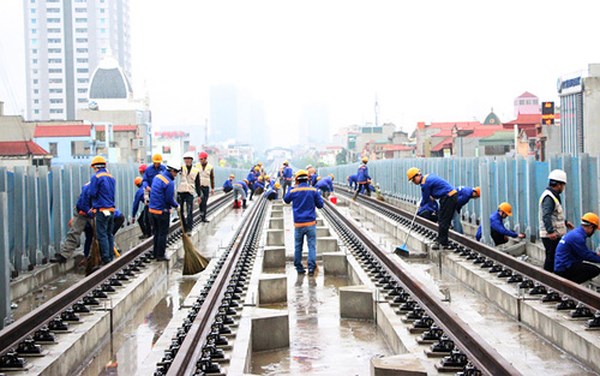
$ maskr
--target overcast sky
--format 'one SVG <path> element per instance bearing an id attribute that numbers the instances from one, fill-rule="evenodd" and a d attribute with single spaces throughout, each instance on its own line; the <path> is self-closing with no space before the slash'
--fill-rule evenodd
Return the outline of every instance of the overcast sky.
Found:
<path id="1" fill-rule="evenodd" d="M 492 106 L 503 122 L 513 119 L 513 99 L 526 90 L 545 100 L 557 100 L 556 83 L 559 76 L 586 69 L 589 63 L 600 62 L 600 11 L 600 2 L 592 1 L 409 1 L 310 1 L 266 1 L 130 0 L 131 10 L 134 90 L 141 96 L 145 86 L 150 94 L 154 125 L 158 127 L 201 124 L 209 117 L 208 88 L 215 84 L 233 84 L 264 102 L 271 133 L 289 144 L 296 143 L 288 127 L 296 128 L 303 103 L 323 102 L 328 106 L 332 129 L 373 120 L 373 105 L 376 96 L 379 102 L 380 121 L 392 122 L 407 131 L 414 129 L 417 121 L 454 121 L 483 120 Z M 7 113 L 19 113 L 25 106 L 22 0 L 0 0 L 0 100 L 5 100 Z"/>

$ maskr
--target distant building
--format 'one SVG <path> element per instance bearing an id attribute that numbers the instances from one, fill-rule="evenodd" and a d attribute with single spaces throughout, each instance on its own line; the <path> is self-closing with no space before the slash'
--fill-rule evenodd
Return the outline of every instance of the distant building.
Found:
<path id="1" fill-rule="evenodd" d="M 600 64 L 589 64 L 587 71 L 560 77 L 558 83 L 558 93 L 560 97 L 561 125 L 561 152 L 570 154 L 585 153 L 596 155 L 600 154 L 600 118 Z"/>
<path id="2" fill-rule="evenodd" d="M 541 114 L 540 104 L 538 97 L 526 91 L 514 100 L 514 116 L 517 117 L 521 114 L 523 115 L 536 114 Z"/>
<path id="3" fill-rule="evenodd" d="M 74 120 L 78 109 L 87 107 L 89 82 L 92 73 L 97 67 L 101 59 L 109 53 L 115 56 L 127 77 L 131 77 L 131 52 L 130 43 L 129 0 L 62 1 L 56 0 L 37 1 L 24 0 L 26 69 L 27 119 L 34 120 Z"/>
<path id="4" fill-rule="evenodd" d="M 305 106 L 302 110 L 299 131 L 299 139 L 307 143 L 320 145 L 324 145 L 328 143 L 330 138 L 329 131 L 329 112 L 326 104 L 320 103 L 312 103 Z"/>
<path id="5" fill-rule="evenodd" d="M 155 132 L 153 136 L 152 154 L 158 153 L 162 155 L 164 163 L 175 163 L 176 166 L 183 162 L 182 157 L 185 152 L 189 151 L 191 146 L 188 133 L 180 131 L 163 131 L 161 132 Z M 197 156 L 196 157 L 195 161 L 198 161 Z"/>

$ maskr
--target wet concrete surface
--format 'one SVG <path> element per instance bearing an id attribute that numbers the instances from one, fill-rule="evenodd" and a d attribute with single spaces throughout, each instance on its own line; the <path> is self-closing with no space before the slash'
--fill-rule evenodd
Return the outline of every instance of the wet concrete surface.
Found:
<path id="1" fill-rule="evenodd" d="M 289 349 L 252 354 L 251 373 L 265 375 L 365 375 L 370 373 L 370 361 L 371 357 L 390 355 L 390 350 L 375 323 L 366 321 L 340 319 L 338 287 L 347 285 L 347 278 L 324 276 L 322 272 L 313 277 L 297 274 L 292 264 L 288 263 L 286 269 L 288 280 L 288 308 L 290 323 L 290 345 Z"/>

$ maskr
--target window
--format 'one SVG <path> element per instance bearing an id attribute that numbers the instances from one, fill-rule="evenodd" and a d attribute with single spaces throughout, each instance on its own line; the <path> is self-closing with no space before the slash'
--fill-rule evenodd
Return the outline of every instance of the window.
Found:
<path id="1" fill-rule="evenodd" d="M 49 100 L 51 104 L 56 104 L 63 103 L 63 99 L 61 98 L 53 98 Z"/>
<path id="2" fill-rule="evenodd" d="M 88 39 L 86 38 L 76 38 L 76 42 L 79 43 L 87 43 L 88 41 Z"/>
<path id="3" fill-rule="evenodd" d="M 62 78 L 50 78 L 49 81 L 49 83 L 53 83 L 60 84 L 62 83 Z"/>
<path id="4" fill-rule="evenodd" d="M 61 38 L 49 38 L 48 41 L 48 43 L 61 43 Z"/>
<path id="5" fill-rule="evenodd" d="M 88 68 L 78 68 L 77 71 L 77 73 L 89 73 L 89 72 Z"/>
<path id="6" fill-rule="evenodd" d="M 170 146 L 166 145 L 162 146 L 162 153 L 165 154 L 170 154 L 171 150 Z"/>
<path id="7" fill-rule="evenodd" d="M 62 59 L 54 58 L 50 58 L 52 59 L 48 59 L 48 63 L 50 64 L 57 63 L 59 64 L 62 63 Z"/>
<path id="8" fill-rule="evenodd" d="M 33 74 L 38 74 L 38 70 L 37 69 L 33 69 Z"/>
<path id="9" fill-rule="evenodd" d="M 50 109 L 50 113 L 53 114 L 62 114 L 63 112 L 63 110 L 61 109 Z"/>
<path id="10" fill-rule="evenodd" d="M 60 18 L 48 18 L 47 21 L 49 23 L 58 23 L 60 22 Z"/>
<path id="11" fill-rule="evenodd" d="M 79 93 L 86 93 L 87 91 L 87 89 L 85 88 L 78 88 L 77 91 Z"/>
<path id="12" fill-rule="evenodd" d="M 101 48 L 101 52 L 102 54 L 106 54 L 107 50 L 107 48 Z"/>
<path id="13" fill-rule="evenodd" d="M 58 145 L 56 142 L 53 142 L 49 143 L 49 152 L 53 157 L 57 157 L 58 155 Z"/>
<path id="14" fill-rule="evenodd" d="M 32 34 L 36 34 L 37 33 L 37 29 L 33 28 L 32 27 L 31 32 Z"/>
<path id="15" fill-rule="evenodd" d="M 36 24 L 37 23 L 37 19 L 36 18 L 32 18 L 31 21 L 32 24 Z"/>
<path id="16" fill-rule="evenodd" d="M 60 13 L 60 8 L 47 8 L 47 13 Z"/>
<path id="17" fill-rule="evenodd" d="M 31 44 L 33 45 L 37 45 L 37 38 L 32 38 L 31 40 Z"/>
<path id="18" fill-rule="evenodd" d="M 38 99 L 34 99 L 33 103 L 35 104 L 39 104 L 39 100 Z"/>
<path id="19" fill-rule="evenodd" d="M 78 103 L 87 103 L 87 99 L 85 98 L 79 98 L 78 101 Z"/>
<path id="20" fill-rule="evenodd" d="M 88 63 L 88 59 L 86 58 L 78 58 L 76 59 L 77 63 Z"/>
<path id="21" fill-rule="evenodd" d="M 75 11 L 77 13 L 85 13 L 87 10 L 84 8 L 76 8 Z"/>
<path id="22" fill-rule="evenodd" d="M 87 18 L 76 18 L 75 21 L 77 23 L 85 23 L 87 22 Z"/>
<path id="23" fill-rule="evenodd" d="M 83 84 L 88 83 L 89 80 L 86 78 L 78 78 L 77 81 L 77 83 Z"/>
<path id="24" fill-rule="evenodd" d="M 33 92 L 35 94 L 39 94 L 39 89 L 34 89 Z"/>
<path id="25" fill-rule="evenodd" d="M 36 49 L 32 49 L 32 54 L 37 54 L 38 50 Z"/>
<path id="26" fill-rule="evenodd" d="M 50 90 L 49 88 L 49 93 L 54 93 L 59 94 L 63 92 L 63 89 L 61 88 L 51 88 Z"/>
<path id="27" fill-rule="evenodd" d="M 62 52 L 61 48 L 49 48 L 48 51 L 48 53 L 60 53 Z"/>
<path id="28" fill-rule="evenodd" d="M 100 11 L 100 13 L 105 13 L 105 9 L 103 8 L 101 8 Z"/>
<path id="29" fill-rule="evenodd" d="M 61 29 L 59 28 L 48 28 L 48 33 L 60 33 L 61 31 Z"/>
<path id="30" fill-rule="evenodd" d="M 35 109 L 34 112 L 34 114 L 39 114 L 39 109 Z"/>
<path id="31" fill-rule="evenodd" d="M 49 69 L 48 71 L 50 74 L 57 73 L 59 74 L 62 73 L 62 69 L 60 68 L 51 68 L 53 69 Z"/>
<path id="32" fill-rule="evenodd" d="M 86 28 L 77 28 L 74 30 L 78 33 L 87 33 L 88 29 Z"/>
<path id="33" fill-rule="evenodd" d="M 36 12 L 36 10 L 37 9 L 34 8 L 30 9 L 30 13 L 33 14 L 37 13 Z"/>
<path id="34" fill-rule="evenodd" d="M 37 59 L 32 59 L 32 64 L 37 64 L 38 63 L 38 59 L 36 58 Z"/>
<path id="35" fill-rule="evenodd" d="M 47 3 L 57 3 L 61 0 L 47 0 Z"/>
<path id="36" fill-rule="evenodd" d="M 101 28 L 100 31 L 101 35 L 102 34 L 106 33 L 106 28 Z"/>
<path id="37" fill-rule="evenodd" d="M 38 79 L 34 79 L 33 82 L 33 84 L 38 84 Z"/>
<path id="38" fill-rule="evenodd" d="M 87 53 L 88 51 L 88 49 L 86 48 L 77 48 L 76 51 L 78 53 Z"/>

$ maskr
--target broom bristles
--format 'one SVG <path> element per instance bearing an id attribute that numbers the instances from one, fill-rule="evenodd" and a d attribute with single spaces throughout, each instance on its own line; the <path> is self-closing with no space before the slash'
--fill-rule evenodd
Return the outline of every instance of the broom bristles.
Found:
<path id="1" fill-rule="evenodd" d="M 208 260 L 199 253 L 196 249 L 190 237 L 185 233 L 182 234 L 182 239 L 184 250 L 184 256 L 183 275 L 192 275 L 201 272 L 205 269 L 208 264 Z"/>

